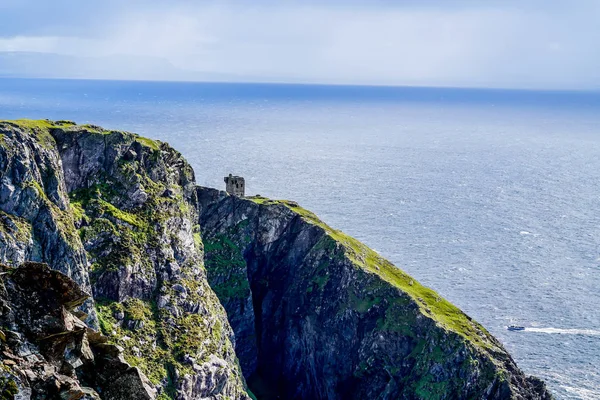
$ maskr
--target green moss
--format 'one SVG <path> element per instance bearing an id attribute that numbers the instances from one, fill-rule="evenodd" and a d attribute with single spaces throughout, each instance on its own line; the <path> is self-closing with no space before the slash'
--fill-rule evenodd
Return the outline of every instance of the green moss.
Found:
<path id="1" fill-rule="evenodd" d="M 221 301 L 224 302 L 234 299 L 246 299 L 250 294 L 250 288 L 246 273 L 246 262 L 239 247 L 224 235 L 217 235 L 217 236 L 204 239 L 205 260 L 205 264 L 211 286 Z"/>
<path id="2" fill-rule="evenodd" d="M 46 119 L 44 120 L 19 119 L 17 120 L 0 120 L 0 123 L 5 123 L 14 126 L 22 128 L 31 129 L 47 129 L 57 126 L 54 122 Z"/>
<path id="3" fill-rule="evenodd" d="M 176 339 L 173 344 L 174 355 L 178 358 L 180 358 L 187 354 L 192 355 L 196 355 L 206 345 L 202 342 L 210 335 L 202 316 L 195 314 L 189 314 L 177 320 L 176 330 L 177 332 Z M 217 329 L 221 329 L 220 325 Z"/>
<path id="4" fill-rule="evenodd" d="M 38 182 L 33 180 L 30 180 L 23 183 L 23 188 L 27 188 L 29 187 L 35 189 L 36 193 L 46 201 L 50 201 L 47 197 L 45 191 L 42 187 Z"/>
<path id="5" fill-rule="evenodd" d="M 30 224 L 24 219 L 4 212 L 0 210 L 0 235 L 5 234 L 9 235 L 14 238 L 17 242 L 25 243 L 30 241 L 32 237 L 32 228 Z"/>
<path id="6" fill-rule="evenodd" d="M 319 290 L 323 290 L 329 280 L 329 276 L 327 275 L 318 275 L 314 280 L 319 289 Z"/>
<path id="7" fill-rule="evenodd" d="M 473 321 L 465 314 L 434 291 L 423 286 L 407 274 L 383 258 L 374 251 L 350 236 L 331 228 L 318 219 L 316 215 L 292 203 L 283 201 L 282 203 L 297 213 L 306 221 L 319 226 L 324 229 L 328 235 L 345 247 L 347 257 L 364 270 L 377 276 L 408 294 L 415 300 L 421 309 L 421 311 L 432 318 L 444 327 L 457 333 L 476 344 L 488 347 L 487 332 L 483 327 Z"/>
<path id="8" fill-rule="evenodd" d="M 85 129 L 88 132 L 99 134 L 108 134 L 112 132 L 110 131 L 108 131 L 101 127 L 96 125 L 90 124 L 84 124 L 80 126 Z"/>
<path id="9" fill-rule="evenodd" d="M 94 185 L 89 188 L 76 190 L 69 194 L 72 203 L 79 215 L 79 210 L 83 213 L 83 209 L 87 210 L 91 208 L 98 214 L 107 214 L 115 219 L 126 223 L 134 227 L 142 229 L 148 229 L 148 224 L 144 219 L 131 212 L 123 210 L 113 205 L 109 200 L 116 195 L 114 187 L 107 183 L 103 183 Z"/>
<path id="10" fill-rule="evenodd" d="M 43 187 L 36 181 L 31 180 L 23 183 L 21 187 L 25 190 L 29 188 L 35 191 L 52 215 L 55 224 L 57 229 L 66 242 L 73 248 L 79 248 L 81 244 L 74 223 L 70 210 L 62 210 L 48 198 Z"/>
<path id="11" fill-rule="evenodd" d="M 0 400 L 13 400 L 16 395 L 18 394 L 19 390 L 17 385 L 15 381 L 11 378 L 4 377 L 0 377 Z"/>
<path id="12" fill-rule="evenodd" d="M 111 309 L 108 307 L 103 307 L 98 302 L 96 308 L 99 324 L 101 331 L 104 335 L 111 336 L 113 329 L 113 324 L 116 323 L 112 315 Z"/>
<path id="13" fill-rule="evenodd" d="M 60 121 L 23 119 L 18 120 L 0 120 L 0 123 L 4 123 L 12 126 L 21 128 L 26 130 L 37 138 L 38 142 L 43 146 L 47 148 L 55 147 L 56 143 L 50 132 L 53 129 L 75 127 L 77 124 L 71 121 L 62 120 Z M 134 134 L 125 132 L 106 130 L 99 126 L 88 124 L 84 124 L 79 127 L 84 129 L 89 133 L 105 135 L 116 133 L 123 134 L 132 137 L 138 142 L 144 146 L 159 152 L 161 143 L 157 141 Z"/>
<path id="14" fill-rule="evenodd" d="M 330 264 L 330 260 L 329 255 L 326 257 L 322 257 L 318 264 L 316 269 L 310 274 L 313 278 L 307 287 L 307 293 L 311 293 L 316 290 L 323 291 L 330 279 L 328 268 Z M 318 251 L 324 248 L 321 240 L 313 247 L 313 251 Z"/>
<path id="15" fill-rule="evenodd" d="M 93 279 L 107 271 L 115 271 L 126 265 L 141 265 L 149 269 L 153 267 L 146 251 L 147 247 L 157 246 L 153 220 L 159 217 L 154 210 L 159 208 L 153 201 L 144 207 L 133 210 L 124 210 L 111 203 L 112 199 L 118 200 L 119 185 L 112 185 L 104 182 L 85 189 L 81 189 L 70 193 L 71 203 L 76 209 L 80 209 L 85 213 L 83 217 L 87 223 L 80 227 L 79 232 L 81 239 L 85 244 L 95 240 L 98 244 L 91 253 L 91 260 L 94 264 Z"/>
<path id="16" fill-rule="evenodd" d="M 0 121 L 0 123 L 4 123 L 24 129 L 37 139 L 37 140 L 44 148 L 51 148 L 56 146 L 54 138 L 50 135 L 49 130 L 58 126 L 55 122 L 48 120 L 39 120 L 19 119 L 21 120 L 5 121 L 7 120 Z"/>
<path id="17" fill-rule="evenodd" d="M 124 306 L 125 316 L 128 320 L 141 321 L 146 321 L 152 317 L 152 310 L 148 304 L 139 299 L 129 299 L 124 302 Z"/>
<path id="18" fill-rule="evenodd" d="M 423 400 L 438 399 L 444 398 L 448 395 L 449 391 L 449 383 L 446 379 L 438 382 L 434 381 L 433 375 L 427 374 L 422 379 L 418 380 L 414 386 L 414 391 L 418 398 Z"/>
<path id="19" fill-rule="evenodd" d="M 90 225 L 84 227 L 79 230 L 82 241 L 94 239 L 98 237 L 103 233 L 108 233 L 117 236 L 118 232 L 117 227 L 109 219 L 103 218 L 95 218 L 97 219 L 92 219 Z"/>
<path id="20" fill-rule="evenodd" d="M 153 384 L 158 385 L 166 379 L 168 374 L 167 369 L 169 364 L 173 362 L 173 357 L 168 349 L 160 345 L 159 332 L 155 307 L 151 304 L 138 299 L 129 299 L 123 303 L 114 302 L 97 298 L 96 309 L 102 332 L 110 338 L 112 342 L 123 347 L 126 361 L 132 365 L 140 368 Z M 118 324 L 114 316 L 118 312 L 123 312 L 125 316 L 124 323 Z M 128 328 L 130 325 L 133 329 Z"/>
<path id="21" fill-rule="evenodd" d="M 259 195 L 255 195 L 257 196 L 249 196 L 245 198 L 253 202 L 260 205 L 267 204 L 277 204 L 278 202 Z"/>
<path id="22" fill-rule="evenodd" d="M 64 126 L 73 126 L 78 125 L 74 122 L 69 120 L 61 120 L 54 122 L 55 125 Z"/>
<path id="23" fill-rule="evenodd" d="M 414 329 L 416 314 L 411 314 L 406 312 L 406 306 L 409 300 L 406 298 L 398 297 L 393 299 L 385 310 L 385 316 L 377 320 L 377 329 L 381 331 L 399 333 L 405 336 L 414 337 L 413 327 Z"/>
<path id="24" fill-rule="evenodd" d="M 194 241 L 196 248 L 201 249 L 203 248 L 203 244 L 201 236 L 202 235 L 198 232 L 197 232 L 193 234 Z"/>
<path id="25" fill-rule="evenodd" d="M 103 212 L 107 213 L 111 216 L 119 220 L 127 223 L 135 227 L 142 229 L 147 229 L 147 223 L 143 219 L 139 218 L 134 214 L 120 209 L 108 202 L 98 199 L 99 205 L 103 208 Z"/>
<path id="26" fill-rule="evenodd" d="M 204 245 L 202 242 L 202 236 L 200 233 L 200 225 L 195 225 L 192 229 L 192 233 L 194 236 L 194 244 L 196 245 L 196 249 L 203 251 L 204 249 Z"/>
<path id="27" fill-rule="evenodd" d="M 77 202 L 70 202 L 70 206 L 71 212 L 75 221 L 79 223 L 87 219 L 86 215 L 81 203 Z"/>
<path id="28" fill-rule="evenodd" d="M 85 208 L 87 208 L 87 204 L 92 200 L 101 198 L 105 199 L 109 199 L 117 194 L 117 190 L 123 189 L 120 187 L 116 187 L 111 183 L 107 176 L 106 178 L 94 184 L 87 188 L 83 188 L 70 192 L 69 196 L 72 201 L 79 202 Z"/>
<path id="29" fill-rule="evenodd" d="M 360 313 L 365 313 L 375 305 L 381 303 L 381 298 L 374 297 L 368 296 L 364 298 L 360 298 L 351 292 L 350 299 L 351 307 L 355 310 Z"/>
<path id="30" fill-rule="evenodd" d="M 213 314 L 209 320 L 198 314 L 186 313 L 176 318 L 166 311 L 158 309 L 156 304 L 138 299 L 129 299 L 121 303 L 98 299 L 96 305 L 102 331 L 111 337 L 111 341 L 123 347 L 126 361 L 132 365 L 140 368 L 153 384 L 163 386 L 163 399 L 174 399 L 173 376 L 175 368 L 179 375 L 192 374 L 191 366 L 183 362 L 184 356 L 188 354 L 196 359 L 200 364 L 208 360 L 209 355 L 216 353 L 225 346 L 228 338 L 222 335 L 223 328 L 217 314 Z M 188 291 L 199 290 L 200 283 L 193 283 L 191 279 L 180 282 L 188 286 Z M 218 300 L 211 301 L 210 293 L 203 300 L 204 304 L 218 306 Z M 125 319 L 119 324 L 114 315 L 122 310 Z"/>

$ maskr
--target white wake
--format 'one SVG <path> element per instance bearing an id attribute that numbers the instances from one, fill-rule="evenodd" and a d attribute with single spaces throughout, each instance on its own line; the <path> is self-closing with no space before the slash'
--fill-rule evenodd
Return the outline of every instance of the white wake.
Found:
<path id="1" fill-rule="evenodd" d="M 577 335 L 600 336 L 600 330 L 586 329 L 564 329 L 548 327 L 546 328 L 542 328 L 526 327 L 525 330 L 527 332 L 532 332 L 552 334 L 558 334 Z"/>

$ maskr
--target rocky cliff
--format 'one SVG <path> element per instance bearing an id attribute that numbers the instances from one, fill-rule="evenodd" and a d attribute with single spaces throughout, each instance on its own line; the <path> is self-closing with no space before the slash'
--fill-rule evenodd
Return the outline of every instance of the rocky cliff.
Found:
<path id="1" fill-rule="evenodd" d="M 361 243 L 326 225 L 313 214 L 291 201 L 274 201 L 259 197 L 241 199 L 209 188 L 199 188 L 199 208 L 209 281 L 227 310 L 237 339 L 236 350 L 252 390 L 262 399 L 475 399 L 551 399 L 541 380 L 523 374 L 499 342 L 481 326 L 436 293 L 420 284 Z"/>
<path id="2" fill-rule="evenodd" d="M 166 144 L 126 133 L 61 121 L 0 121 L 0 262 L 4 263 L 0 299 L 4 306 L 0 320 L 5 371 L 0 380 L 0 393 L 7 398 L 77 398 L 248 399 L 245 378 L 261 400 L 281 398 L 298 399 L 445 399 L 468 398 L 511 399 L 550 399 L 542 381 L 524 375 L 499 343 L 486 330 L 434 292 L 421 285 L 362 244 L 325 224 L 295 203 L 261 198 L 236 198 L 216 190 L 195 186 L 193 170 L 180 154 Z M 49 277 L 43 285 L 35 283 L 41 275 Z M 46 263 L 53 271 L 28 261 Z"/>
<path id="3" fill-rule="evenodd" d="M 96 126 L 78 126 L 70 122 L 30 121 L 0 122 L 0 261 L 13 266 L 27 260 L 42 262 L 74 279 L 95 300 L 84 304 L 89 327 L 99 326 L 110 342 L 123 347 L 125 360 L 142 371 L 157 390 L 159 398 L 193 399 L 208 398 L 248 399 L 234 350 L 233 335 L 225 311 L 207 282 L 203 261 L 202 244 L 198 232 L 193 170 L 179 154 L 167 145 L 124 132 L 107 131 Z"/>

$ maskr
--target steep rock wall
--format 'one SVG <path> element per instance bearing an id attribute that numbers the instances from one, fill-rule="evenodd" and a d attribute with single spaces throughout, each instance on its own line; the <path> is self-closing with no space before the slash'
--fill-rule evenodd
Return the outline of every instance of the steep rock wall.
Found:
<path id="1" fill-rule="evenodd" d="M 198 232 L 193 171 L 180 154 L 165 144 L 124 132 L 108 131 L 96 126 L 80 126 L 70 122 L 32 121 L 1 122 L 0 165 L 5 166 L 0 177 L 4 185 L 0 202 L 4 224 L 0 236 L 0 252 L 6 263 L 14 265 L 24 260 L 45 261 L 53 268 L 69 275 L 94 296 L 99 326 L 112 342 L 123 347 L 125 360 L 145 373 L 157 390 L 159 398 L 194 399 L 206 398 L 225 399 L 247 399 L 243 378 L 235 356 L 232 331 L 223 308 L 207 283 L 203 260 L 202 243 Z M 94 307 L 87 310 L 94 315 Z"/>
<path id="2" fill-rule="evenodd" d="M 24 310 L 44 296 L 40 291 L 7 277 L 0 298 L 6 306 L 0 316 L 0 340 L 11 355 L 26 346 L 36 357 L 10 358 L 3 363 L 13 370 L 0 376 L 0 394 L 10 397 L 16 389 L 53 396 L 91 398 L 247 399 L 242 370 L 260 399 L 446 399 L 469 398 L 506 399 L 551 399 L 542 381 L 524 375 L 498 341 L 468 316 L 354 239 L 331 228 L 293 202 L 231 197 L 220 191 L 195 186 L 193 171 L 180 154 L 165 144 L 132 134 L 64 121 L 0 121 L 0 262 L 14 266 L 28 260 L 40 261 L 74 279 L 79 290 L 93 294 L 94 300 L 81 297 L 39 312 L 50 317 L 50 325 L 10 311 L 19 307 Z M 46 348 L 41 333 L 53 329 L 62 338 Z M 74 315 L 103 330 L 106 340 L 85 327 Z M 78 306 L 76 313 L 57 320 L 57 311 Z M 130 379 L 131 392 L 109 370 Z M 24 301 L 11 305 L 12 299 L 27 299 L 35 301 L 28 307 Z M 47 377 L 55 376 L 57 385 L 46 387 Z"/>
<path id="3" fill-rule="evenodd" d="M 499 399 L 551 399 L 541 380 L 524 375 L 498 341 L 481 326 L 430 289 L 426 288 L 359 242 L 329 227 L 293 202 L 257 198 L 243 199 L 210 189 L 198 188 L 200 217 L 209 280 L 226 308 L 237 338 L 237 351 L 251 389 L 261 398 L 316 399 L 459 399 L 476 398 Z"/>
<path id="4" fill-rule="evenodd" d="M 21 123 L 9 122 L 0 122 L 0 262 L 15 266 L 27 260 L 47 263 L 53 268 L 72 278 L 87 292 L 91 292 L 86 254 L 73 222 L 68 195 L 63 178 L 64 172 L 55 142 L 47 129 L 48 124 L 25 121 Z M 82 308 L 90 315 L 88 321 L 92 326 L 96 325 L 93 304 L 89 299 Z"/>

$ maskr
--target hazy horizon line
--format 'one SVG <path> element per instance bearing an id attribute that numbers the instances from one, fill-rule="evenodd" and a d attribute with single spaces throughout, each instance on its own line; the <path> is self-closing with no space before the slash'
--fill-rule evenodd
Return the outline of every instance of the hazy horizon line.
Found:
<path id="1" fill-rule="evenodd" d="M 39 80 L 72 81 L 91 81 L 124 82 L 167 83 L 196 84 L 216 84 L 249 85 L 290 86 L 294 86 L 341 87 L 370 88 L 409 89 L 436 89 L 459 90 L 486 91 L 528 92 L 547 93 L 600 94 L 600 88 L 592 88 L 588 89 L 574 88 L 569 89 L 559 88 L 513 87 L 491 86 L 465 86 L 443 85 L 425 85 L 395 84 L 341 83 L 312 81 L 308 82 L 256 80 L 197 80 L 175 79 L 136 79 L 132 78 L 126 79 L 94 77 L 55 77 L 33 76 L 20 76 L 0 75 L 0 79 L 5 80 Z"/>

